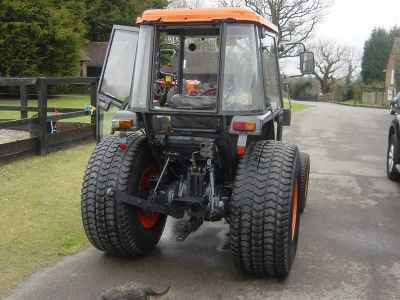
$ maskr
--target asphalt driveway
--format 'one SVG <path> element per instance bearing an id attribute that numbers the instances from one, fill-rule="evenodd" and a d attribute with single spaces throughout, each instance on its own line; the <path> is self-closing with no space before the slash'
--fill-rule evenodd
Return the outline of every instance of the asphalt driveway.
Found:
<path id="1" fill-rule="evenodd" d="M 229 226 L 221 222 L 207 224 L 182 243 L 175 242 L 169 225 L 156 251 L 147 257 L 131 260 L 109 257 L 92 248 L 64 260 L 53 267 L 35 274 L 11 294 L 11 299 L 96 299 L 103 291 L 120 284 L 134 281 L 160 291 L 172 284 L 170 299 L 306 299 L 346 299 L 400 299 L 400 184 L 386 179 L 385 164 L 388 125 L 391 118 L 388 110 L 350 107 L 321 103 L 293 115 L 293 125 L 284 131 L 284 139 L 297 144 L 311 155 L 311 177 L 307 207 L 302 216 L 297 256 L 290 275 L 284 280 L 254 278 L 240 274 L 234 268 L 229 250 L 222 249 Z"/>

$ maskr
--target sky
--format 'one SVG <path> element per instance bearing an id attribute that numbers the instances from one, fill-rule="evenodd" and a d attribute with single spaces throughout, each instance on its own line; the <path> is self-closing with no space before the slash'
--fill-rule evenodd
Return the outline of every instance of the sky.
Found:
<path id="1" fill-rule="evenodd" d="M 354 49 L 353 52 L 358 58 L 362 58 L 364 44 L 375 27 L 382 27 L 388 30 L 395 26 L 400 26 L 400 0 L 330 0 L 334 3 L 327 11 L 323 19 L 318 25 L 313 35 L 312 39 L 325 39 L 334 41 L 343 46 L 349 46 Z M 292 75 L 297 73 L 298 58 L 295 59 L 281 60 L 281 69 L 285 72 Z M 216 0 L 186 0 L 196 2 L 201 6 L 212 6 Z"/>
<path id="2" fill-rule="evenodd" d="M 362 57 L 364 44 L 369 37 L 374 27 L 382 27 L 388 30 L 394 26 L 400 26 L 400 0 L 345 0 L 333 0 L 333 5 L 327 12 L 323 20 L 318 26 L 315 31 L 313 38 L 318 39 L 323 39 L 332 40 L 344 46 L 349 46 L 354 49 L 354 54 L 360 58 Z M 288 75 L 294 75 L 299 74 L 298 67 L 298 58 L 284 59 L 280 60 L 281 70 Z M 362 61 L 358 59 L 358 64 Z M 357 72 L 361 71 L 358 68 Z"/>
<path id="3" fill-rule="evenodd" d="M 400 0 L 331 0 L 333 4 L 324 17 L 323 21 L 319 24 L 315 31 L 314 38 L 318 39 L 322 38 L 336 41 L 343 44 L 356 48 L 358 52 L 362 52 L 364 44 L 374 27 L 382 27 L 389 29 L 396 25 L 400 27 Z M 217 0 L 185 0 L 191 3 L 196 3 L 200 6 L 212 6 L 216 4 Z"/>
<path id="4" fill-rule="evenodd" d="M 400 26 L 400 0 L 380 0 L 376 1 L 368 0 L 334 0 L 334 3 L 325 17 L 323 21 L 316 30 L 315 38 L 324 38 L 334 40 L 340 43 L 355 47 L 358 51 L 362 51 L 364 44 L 374 27 L 382 27 L 389 29 L 395 25 Z"/>

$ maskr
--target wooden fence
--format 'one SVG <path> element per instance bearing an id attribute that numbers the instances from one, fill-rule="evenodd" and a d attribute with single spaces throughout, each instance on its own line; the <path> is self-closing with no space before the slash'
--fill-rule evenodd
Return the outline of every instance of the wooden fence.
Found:
<path id="1" fill-rule="evenodd" d="M 51 85 L 90 85 L 90 102 L 91 106 L 96 107 L 97 97 L 97 89 L 98 77 L 52 77 L 46 78 L 42 77 L 38 78 L 8 78 L 0 77 L 0 86 L 19 86 L 20 90 L 20 106 L 8 106 L 0 105 L 0 111 L 20 111 L 21 120 L 12 120 L 0 121 L 0 129 L 20 128 L 34 123 L 38 129 L 38 136 L 12 142 L 0 144 L 0 159 L 22 153 L 33 152 L 43 155 L 47 153 L 50 147 L 54 147 L 63 144 L 89 138 L 95 139 L 96 135 L 96 115 L 92 115 L 90 124 L 84 124 L 80 123 L 70 127 L 66 130 L 53 134 L 48 134 L 47 131 L 48 122 L 55 121 L 83 116 L 91 114 L 86 109 L 68 108 L 57 108 L 59 113 L 48 116 L 47 112 L 52 112 L 56 109 L 48 106 L 48 87 Z M 28 107 L 27 86 L 36 86 L 38 94 L 38 103 L 37 107 Z M 37 117 L 28 118 L 28 111 L 37 111 Z"/>
<path id="2" fill-rule="evenodd" d="M 373 105 L 384 106 L 384 91 L 363 91 L 362 96 L 362 103 Z"/>

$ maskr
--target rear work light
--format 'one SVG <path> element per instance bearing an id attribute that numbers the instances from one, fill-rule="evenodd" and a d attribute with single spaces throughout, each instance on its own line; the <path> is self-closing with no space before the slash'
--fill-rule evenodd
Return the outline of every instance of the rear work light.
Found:
<path id="1" fill-rule="evenodd" d="M 233 122 L 233 129 L 239 131 L 255 131 L 256 129 L 256 123 L 254 122 L 237 121 Z"/>

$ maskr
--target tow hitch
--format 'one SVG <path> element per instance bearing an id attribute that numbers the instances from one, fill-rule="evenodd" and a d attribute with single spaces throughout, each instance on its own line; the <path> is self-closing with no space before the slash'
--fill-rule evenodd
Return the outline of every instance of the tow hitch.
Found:
<path id="1" fill-rule="evenodd" d="M 159 195 L 152 197 L 149 199 L 145 199 L 110 189 L 107 189 L 107 196 L 117 201 L 139 207 L 146 211 L 153 212 L 157 212 L 162 214 L 169 215 L 175 218 L 182 218 L 184 214 L 183 208 L 175 203 L 165 204 L 161 202 L 164 201 L 164 197 L 160 197 Z"/>

